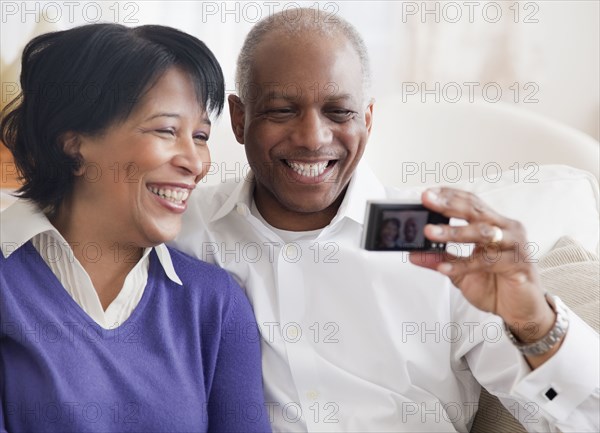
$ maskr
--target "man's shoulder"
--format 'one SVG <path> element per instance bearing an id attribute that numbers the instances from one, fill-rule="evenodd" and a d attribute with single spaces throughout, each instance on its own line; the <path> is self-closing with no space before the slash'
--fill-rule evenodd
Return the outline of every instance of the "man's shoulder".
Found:
<path id="1" fill-rule="evenodd" d="M 194 191 L 188 202 L 188 209 L 185 214 L 189 219 L 189 216 L 201 216 L 204 221 L 209 221 L 236 191 L 241 182 L 248 182 L 243 179 L 233 179 L 218 184 L 210 185 L 203 185 L 201 182 Z"/>
<path id="2" fill-rule="evenodd" d="M 245 179 L 232 179 L 216 184 L 206 184 L 199 183 L 195 191 L 195 200 L 202 203 L 212 203 L 216 200 L 222 202 L 224 202 L 227 198 L 233 194 L 240 184 L 242 182 L 246 182 Z"/>
<path id="3" fill-rule="evenodd" d="M 187 203 L 187 209 L 182 218 L 181 230 L 175 239 L 167 244 L 196 257 L 205 257 L 204 250 L 215 238 L 214 222 L 222 216 L 228 214 L 237 200 L 234 196 L 242 194 L 237 188 L 245 188 L 239 183 L 247 180 L 232 180 L 214 185 L 206 185 L 200 184 L 194 191 Z"/>

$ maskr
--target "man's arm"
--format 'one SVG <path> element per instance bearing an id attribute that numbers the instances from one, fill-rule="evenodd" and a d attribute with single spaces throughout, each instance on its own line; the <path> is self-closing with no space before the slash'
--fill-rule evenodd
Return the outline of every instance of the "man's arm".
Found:
<path id="1" fill-rule="evenodd" d="M 446 253 L 421 253 L 411 254 L 411 262 L 440 272 L 448 276 L 469 302 L 477 308 L 500 316 L 518 341 L 524 343 L 534 343 L 539 341 L 555 328 L 557 316 L 556 312 L 546 299 L 537 267 L 526 259 L 528 243 L 524 227 L 518 222 L 502 216 L 492 210 L 473 194 L 450 188 L 435 188 L 424 191 L 422 199 L 425 206 L 450 218 L 461 218 L 468 222 L 468 226 L 427 225 L 424 234 L 431 240 L 442 242 L 472 243 L 476 246 L 470 257 L 456 257 Z M 553 356 L 559 349 L 563 336 L 544 352 L 534 355 L 526 354 L 527 361 L 534 370 Z"/>
<path id="2" fill-rule="evenodd" d="M 431 240 L 476 244 L 471 257 L 460 258 L 445 254 L 411 254 L 412 263 L 443 272 L 461 292 L 463 299 L 478 309 L 498 315 L 516 339 L 512 344 L 505 335 L 500 344 L 483 343 L 465 355 L 473 373 L 480 383 L 503 400 L 515 401 L 522 407 L 534 408 L 540 422 L 526 422 L 527 415 L 520 420 L 529 431 L 547 431 L 544 420 L 548 421 L 551 430 L 572 431 L 598 431 L 600 427 L 598 417 L 599 402 L 598 395 L 600 352 L 597 334 L 569 309 L 559 315 L 570 323 L 567 331 L 564 321 L 557 321 L 557 307 L 550 304 L 546 297 L 546 291 L 536 264 L 526 260 L 526 233 L 521 224 L 497 214 L 472 194 L 452 189 L 443 188 L 424 192 L 423 202 L 426 206 L 447 216 L 465 219 L 469 224 L 463 227 L 439 226 L 426 226 L 425 233 Z M 532 353 L 531 347 L 517 351 L 519 345 L 542 342 L 535 347 L 540 353 Z"/>

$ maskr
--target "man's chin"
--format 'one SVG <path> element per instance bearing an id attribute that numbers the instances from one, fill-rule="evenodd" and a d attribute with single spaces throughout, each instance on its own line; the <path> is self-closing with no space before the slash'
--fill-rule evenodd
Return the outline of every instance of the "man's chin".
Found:
<path id="1" fill-rule="evenodd" d="M 283 204 L 288 211 L 300 214 L 315 214 L 330 211 L 334 209 L 336 213 L 344 196 L 337 195 L 327 199 L 321 195 L 315 198 L 315 193 L 310 194 L 299 194 L 292 200 L 280 200 L 279 202 Z"/>

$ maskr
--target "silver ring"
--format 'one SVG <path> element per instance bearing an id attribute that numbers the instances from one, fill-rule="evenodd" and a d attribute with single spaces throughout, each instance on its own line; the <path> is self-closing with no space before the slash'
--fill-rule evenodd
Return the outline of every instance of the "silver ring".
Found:
<path id="1" fill-rule="evenodd" d="M 492 238 L 490 242 L 496 244 L 500 243 L 502 241 L 503 237 L 503 232 L 499 227 L 495 226 L 492 227 L 493 233 L 493 234 Z"/>

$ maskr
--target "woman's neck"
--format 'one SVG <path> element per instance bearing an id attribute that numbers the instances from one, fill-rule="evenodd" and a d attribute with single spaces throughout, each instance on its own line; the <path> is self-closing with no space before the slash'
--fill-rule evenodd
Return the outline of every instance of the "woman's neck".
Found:
<path id="1" fill-rule="evenodd" d="M 110 224 L 106 221 L 100 221 L 93 211 L 87 212 L 84 208 L 72 205 L 66 200 L 55 215 L 49 217 L 50 221 L 61 234 L 72 249 L 74 255 L 88 274 L 97 293 L 104 311 L 116 297 L 122 288 L 126 277 L 141 258 L 143 253 L 143 248 L 123 239 L 119 239 L 113 229 L 116 224 Z"/>

